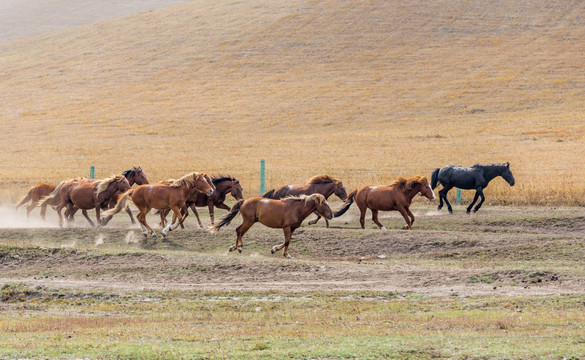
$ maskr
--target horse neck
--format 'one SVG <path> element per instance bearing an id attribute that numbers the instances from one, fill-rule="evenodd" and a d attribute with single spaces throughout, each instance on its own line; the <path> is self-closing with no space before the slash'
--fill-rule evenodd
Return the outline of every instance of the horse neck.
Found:
<path id="1" fill-rule="evenodd" d="M 223 181 L 217 184 L 216 185 L 216 189 L 213 194 L 217 193 L 217 196 L 223 196 L 225 197 L 231 190 L 233 186 L 233 185 L 231 181 Z"/>
<path id="2" fill-rule="evenodd" d="M 311 184 L 310 187 L 312 191 L 312 193 L 317 193 L 321 194 L 327 199 L 333 194 L 334 190 L 334 183 L 321 183 L 319 184 Z"/>
<path id="3" fill-rule="evenodd" d="M 301 217 L 304 219 L 305 218 L 315 211 L 316 211 L 316 206 L 315 201 L 311 201 L 310 203 L 304 200 L 300 200 L 299 202 L 303 205 L 300 208 Z"/>
<path id="4" fill-rule="evenodd" d="M 420 192 L 421 188 L 421 183 L 417 182 L 413 187 L 405 191 L 405 193 L 410 200 Z"/>
<path id="5" fill-rule="evenodd" d="M 499 167 L 490 165 L 487 166 L 481 165 L 480 166 L 483 172 L 483 176 L 486 182 L 487 183 L 488 183 L 493 179 L 498 176 L 501 176 L 501 170 Z"/>
<path id="6" fill-rule="evenodd" d="M 128 181 L 130 186 L 132 186 L 136 183 L 135 182 L 134 176 L 130 176 L 132 177 L 126 177 L 127 181 Z"/>

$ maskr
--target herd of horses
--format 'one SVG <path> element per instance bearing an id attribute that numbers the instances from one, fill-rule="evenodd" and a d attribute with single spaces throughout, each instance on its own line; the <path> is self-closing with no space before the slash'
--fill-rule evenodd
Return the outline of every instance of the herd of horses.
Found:
<path id="1" fill-rule="evenodd" d="M 509 163 L 484 165 L 478 164 L 468 167 L 450 165 L 433 170 L 430 183 L 424 176 L 401 177 L 388 185 L 367 185 L 348 193 L 340 180 L 328 175 L 318 175 L 311 178 L 303 185 L 286 185 L 270 190 L 261 196 L 243 199 L 243 190 L 238 180 L 230 176 L 210 176 L 204 173 L 192 172 L 178 179 L 165 180 L 150 184 L 141 168 L 135 167 L 120 174 L 99 180 L 84 178 L 69 179 L 57 184 L 41 183 L 32 187 L 26 195 L 16 204 L 16 209 L 30 201 L 27 211 L 27 218 L 36 206 L 41 206 L 41 216 L 44 221 L 47 206 L 53 206 L 59 215 L 59 225 L 73 221 L 75 213 L 81 209 L 84 216 L 92 226 L 96 226 L 86 211 L 94 208 L 98 227 L 107 225 L 114 215 L 125 209 L 134 225 L 135 221 L 128 203 L 132 202 L 138 210 L 137 218 L 145 238 L 158 236 L 146 221 L 146 216 L 152 209 L 159 210 L 163 237 L 178 226 L 182 226 L 190 208 L 194 213 L 201 228 L 203 227 L 196 208 L 207 206 L 210 214 L 211 224 L 207 231 L 214 232 L 228 224 L 240 213 L 243 219 L 242 224 L 236 228 L 236 244 L 228 249 L 242 251 L 243 245 L 242 236 L 257 222 L 271 228 L 282 228 L 284 233 L 284 242 L 272 248 L 272 254 L 284 248 L 283 255 L 289 258 L 288 247 L 293 233 L 312 212 L 318 216 L 308 224 L 316 224 L 322 216 L 328 228 L 330 219 L 342 216 L 355 201 L 360 211 L 360 225 L 364 230 L 366 210 L 370 208 L 373 222 L 381 229 L 386 229 L 378 219 L 379 211 L 399 211 L 406 223 L 403 229 L 412 229 L 415 218 L 409 208 L 414 197 L 418 194 L 432 200 L 436 199 L 433 189 L 440 185 L 438 211 L 446 202 L 449 213 L 454 212 L 447 198 L 448 191 L 454 187 L 476 191 L 473 201 L 466 210 L 469 215 L 477 199 L 482 198 L 472 211 L 477 212 L 485 200 L 483 190 L 494 177 L 500 176 L 512 187 L 515 183 Z M 345 203 L 340 209 L 334 212 L 326 201 L 333 193 Z M 230 211 L 216 224 L 214 220 L 214 207 Z M 236 204 L 231 208 L 224 203 L 228 193 L 236 199 Z M 173 211 L 172 220 L 167 224 L 165 217 Z"/>

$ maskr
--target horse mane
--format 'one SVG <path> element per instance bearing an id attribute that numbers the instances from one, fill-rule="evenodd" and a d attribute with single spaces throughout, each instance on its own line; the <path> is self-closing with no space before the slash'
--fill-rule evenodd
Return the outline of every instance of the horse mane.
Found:
<path id="1" fill-rule="evenodd" d="M 316 194 L 306 195 L 290 196 L 280 199 L 282 201 L 288 200 L 297 201 L 304 201 L 304 202 L 316 200 L 321 204 L 325 199 L 323 195 L 318 193 L 314 193 Z"/>
<path id="2" fill-rule="evenodd" d="M 320 174 L 322 175 L 317 175 L 312 177 L 308 180 L 307 185 L 312 184 L 332 183 L 338 182 L 339 180 L 327 174 Z"/>
<path id="3" fill-rule="evenodd" d="M 227 175 L 215 175 L 213 176 L 212 177 L 212 181 L 214 185 L 216 185 L 224 181 L 235 181 L 237 182 L 238 180 L 231 176 Z"/>
<path id="4" fill-rule="evenodd" d="M 409 178 L 399 177 L 393 182 L 389 185 L 392 186 L 396 186 L 402 189 L 411 189 L 414 184 L 415 183 L 419 183 L 425 180 L 428 182 L 427 178 L 423 176 L 414 176 Z"/>
<path id="5" fill-rule="evenodd" d="M 121 175 L 114 175 L 108 178 L 106 178 L 100 181 L 97 186 L 96 195 L 97 195 L 106 190 L 109 185 L 113 182 L 121 181 L 122 179 L 126 179 L 125 175 L 119 174 Z"/>
<path id="6" fill-rule="evenodd" d="M 201 175 L 201 176 L 205 176 L 205 174 L 197 172 L 192 172 L 180 178 L 169 182 L 169 185 L 176 188 L 190 186 L 194 185 L 195 181 L 196 178 Z"/>

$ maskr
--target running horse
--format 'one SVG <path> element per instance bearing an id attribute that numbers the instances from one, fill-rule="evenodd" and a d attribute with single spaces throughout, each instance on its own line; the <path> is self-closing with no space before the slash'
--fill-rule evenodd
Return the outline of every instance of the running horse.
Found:
<path id="1" fill-rule="evenodd" d="M 172 221 L 168 226 L 163 229 L 162 236 L 166 237 L 168 233 L 174 229 L 184 221 L 181 211 L 189 194 L 194 190 L 204 192 L 210 195 L 214 192 L 213 185 L 208 182 L 206 174 L 195 172 L 186 175 L 179 179 L 171 181 L 148 185 L 142 185 L 128 191 L 121 195 L 116 205 L 113 209 L 104 212 L 105 219 L 102 221 L 107 223 L 113 216 L 124 208 L 129 198 L 139 211 L 137 218 L 140 223 L 145 239 L 150 235 L 155 238 L 157 237 L 153 230 L 146 222 L 146 216 L 151 209 L 163 210 L 169 208 L 174 212 Z"/>
<path id="2" fill-rule="evenodd" d="M 188 210 L 190 207 L 196 217 L 200 228 L 204 228 L 197 211 L 196 207 L 201 207 L 208 206 L 212 226 L 214 223 L 214 207 L 230 211 L 230 207 L 224 203 L 228 193 L 238 201 L 243 199 L 243 190 L 239 181 L 231 176 L 218 175 L 211 178 L 211 181 L 215 187 L 215 190 L 211 196 L 209 196 L 205 193 L 194 191 L 188 196 L 185 206 L 181 211 L 182 215 L 186 218 L 189 214 Z M 165 218 L 170 209 L 161 211 L 161 226 L 165 226 L 166 221 Z M 184 228 L 183 223 L 180 227 Z"/>
<path id="3" fill-rule="evenodd" d="M 284 243 L 280 245 L 274 246 L 271 250 L 272 254 L 284 248 L 283 255 L 287 258 L 292 258 L 288 253 L 288 247 L 293 233 L 311 213 L 316 212 L 321 216 L 328 219 L 332 219 L 333 213 L 324 196 L 320 194 L 313 194 L 311 195 L 302 195 L 294 197 L 288 197 L 281 200 L 268 199 L 260 197 L 255 197 L 245 200 L 241 200 L 236 203 L 228 214 L 217 224 L 211 226 L 208 231 L 213 232 L 218 231 L 223 225 L 228 225 L 239 212 L 242 214 L 243 222 L 236 230 L 237 239 L 236 244 L 228 248 L 230 252 L 237 249 L 241 254 L 243 245 L 242 237 L 250 228 L 254 223 L 259 222 L 268 227 L 273 228 L 282 228 L 284 232 Z"/>
<path id="4" fill-rule="evenodd" d="M 451 205 L 447 199 L 447 194 L 450 189 L 454 187 L 462 189 L 475 189 L 476 191 L 473 201 L 466 209 L 466 213 L 470 214 L 472 208 L 479 196 L 481 199 L 473 211 L 477 212 L 485 200 L 485 196 L 483 191 L 495 177 L 500 176 L 511 186 L 515 186 L 515 180 L 510 168 L 509 162 L 503 164 L 498 164 L 484 165 L 476 164 L 470 167 L 465 167 L 450 165 L 440 168 L 435 169 L 432 174 L 431 181 L 431 187 L 434 189 L 440 182 L 443 187 L 439 192 L 439 204 L 437 209 L 441 210 L 444 200 L 447 205 L 449 213 L 453 213 Z"/>
<path id="5" fill-rule="evenodd" d="M 387 230 L 378 220 L 378 211 L 398 210 L 405 220 L 407 224 L 402 228 L 412 230 L 412 226 L 414 222 L 415 218 L 409 208 L 413 199 L 416 194 L 420 194 L 426 197 L 431 201 L 435 199 L 435 195 L 426 177 L 415 176 L 407 179 L 401 177 L 396 180 L 390 185 L 372 185 L 363 187 L 350 193 L 344 207 L 335 213 L 335 218 L 342 215 L 349 209 L 355 198 L 355 201 L 360 211 L 360 222 L 362 229 L 365 229 L 365 215 L 368 208 L 372 211 L 372 221 L 382 230 Z"/>
<path id="6" fill-rule="evenodd" d="M 32 210 L 39 205 L 40 200 L 52 194 L 58 184 L 40 183 L 30 188 L 28 192 L 16 205 L 16 210 L 29 201 L 31 202 L 27 207 L 27 219 L 28 219 Z M 126 178 L 131 186 L 135 183 L 139 185 L 148 184 L 148 181 L 144 173 L 140 167 L 134 167 L 134 168 L 127 170 L 122 173 Z M 41 211 L 40 215 L 43 220 L 46 220 L 46 211 L 47 205 L 55 207 L 59 205 L 60 201 L 60 196 L 56 196 L 41 206 Z M 129 209 L 126 209 L 133 223 L 136 223 Z M 113 198 L 113 205 L 111 202 L 110 207 L 114 206 L 117 200 Z"/>
<path id="7" fill-rule="evenodd" d="M 98 180 L 83 178 L 78 178 L 61 182 L 55 189 L 52 194 L 41 200 L 41 206 L 45 204 L 58 195 L 60 199 L 60 202 L 56 209 L 59 217 L 59 224 L 62 228 L 64 220 L 61 212 L 65 207 L 65 219 L 69 222 L 77 210 L 81 209 L 84 216 L 93 228 L 96 226 L 87 214 L 87 210 L 91 209 L 95 209 L 98 226 L 101 226 L 100 213 L 101 208 L 107 208 L 112 198 L 130 189 L 129 183 L 124 175 L 115 175 L 102 180 Z"/>
<path id="8" fill-rule="evenodd" d="M 26 207 L 27 213 L 27 219 L 28 221 L 31 212 L 38 204 L 40 200 L 49 195 L 54 191 L 57 186 L 56 184 L 40 183 L 29 189 L 28 193 L 16 204 L 15 210 L 18 210 L 19 207 L 30 201 L 32 202 Z M 52 200 L 42 205 L 40 213 L 42 220 L 46 220 L 46 211 L 47 205 L 53 206 L 57 206 L 60 202 L 60 198 L 55 196 Z"/>
<path id="9" fill-rule="evenodd" d="M 290 196 L 307 195 L 318 193 L 324 196 L 326 200 L 333 194 L 335 195 L 345 202 L 347 198 L 347 193 L 343 183 L 339 180 L 327 174 L 323 174 L 312 177 L 308 180 L 306 185 L 287 185 L 274 189 L 270 190 L 263 195 L 264 198 L 279 199 Z M 316 213 L 317 218 L 308 222 L 309 225 L 316 224 L 322 216 Z M 327 219 L 325 219 L 326 227 L 329 228 L 329 223 Z"/>

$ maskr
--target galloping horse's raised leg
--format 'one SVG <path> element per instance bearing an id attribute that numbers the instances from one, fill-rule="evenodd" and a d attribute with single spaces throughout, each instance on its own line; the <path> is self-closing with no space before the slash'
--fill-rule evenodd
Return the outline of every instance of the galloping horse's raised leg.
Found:
<path id="1" fill-rule="evenodd" d="M 405 207 L 401 207 L 397 209 L 401 214 L 405 220 L 407 225 L 404 226 L 403 229 L 407 229 L 412 230 L 412 226 L 411 221 L 406 208 Z"/>
<path id="2" fill-rule="evenodd" d="M 474 199 L 472 203 L 467 209 L 467 213 L 469 214 L 472 207 L 476 200 L 477 200 L 478 196 L 482 198 L 481 199 L 479 203 L 477 205 L 474 210 L 474 212 L 477 212 L 485 200 L 485 197 L 483 191 L 483 187 L 482 189 L 481 187 L 476 189 L 476 193 L 474 197 Z"/>
<path id="3" fill-rule="evenodd" d="M 163 237 L 166 237 L 168 233 L 174 229 L 181 224 L 184 220 L 184 218 L 181 214 L 181 209 L 177 206 L 172 206 L 171 209 L 174 213 L 173 218 L 171 222 L 168 226 L 163 229 L 162 233 Z"/>
<path id="4" fill-rule="evenodd" d="M 378 210 L 370 209 L 372 213 L 372 219 L 375 224 L 379 226 L 380 229 L 385 230 L 387 229 L 379 222 L 378 217 Z"/>
<path id="5" fill-rule="evenodd" d="M 244 217 L 244 222 L 237 228 L 236 229 L 236 233 L 237 237 L 235 245 L 229 248 L 229 252 L 231 252 L 237 249 L 240 253 L 242 252 L 243 244 L 242 238 L 243 236 L 250 228 L 255 222 L 249 220 Z"/>
<path id="6" fill-rule="evenodd" d="M 309 221 L 307 224 L 310 225 L 316 224 L 320 219 L 322 217 L 316 212 L 315 211 L 315 215 L 318 217 L 314 219 Z"/>
<path id="7" fill-rule="evenodd" d="M 277 251 L 282 250 L 280 249 L 284 248 L 283 256 L 287 258 L 292 258 L 288 253 L 288 247 L 293 233 L 295 229 L 290 227 L 285 227 L 287 228 L 283 228 L 284 236 L 284 240 L 283 244 L 282 244 L 275 246 L 271 249 L 271 253 L 273 254 Z"/>

